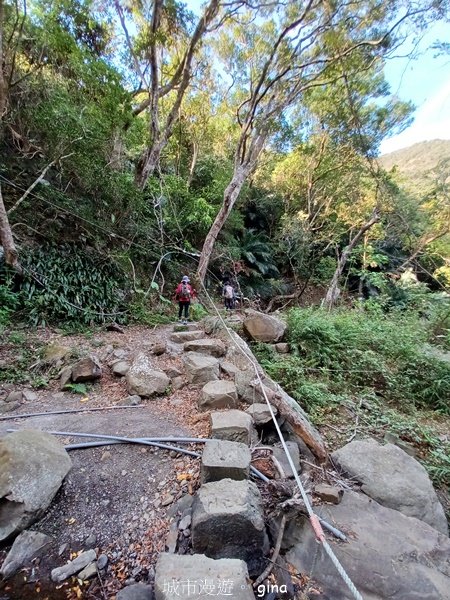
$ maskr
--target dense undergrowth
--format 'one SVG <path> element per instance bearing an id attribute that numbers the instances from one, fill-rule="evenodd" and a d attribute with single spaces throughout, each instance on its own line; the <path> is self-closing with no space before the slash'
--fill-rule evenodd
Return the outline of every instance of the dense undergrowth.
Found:
<path id="1" fill-rule="evenodd" d="M 382 438 L 389 431 L 415 447 L 436 483 L 450 486 L 450 439 L 447 433 L 450 413 L 450 356 L 445 351 L 449 341 L 445 310 L 439 298 L 435 305 L 429 302 L 427 314 L 411 310 L 386 313 L 370 303 L 355 309 L 343 308 L 330 313 L 317 308 L 293 309 L 287 314 L 290 355 L 279 355 L 270 345 L 256 344 L 255 352 L 266 371 L 308 411 L 313 421 L 343 443 L 354 435 L 367 434 Z"/>

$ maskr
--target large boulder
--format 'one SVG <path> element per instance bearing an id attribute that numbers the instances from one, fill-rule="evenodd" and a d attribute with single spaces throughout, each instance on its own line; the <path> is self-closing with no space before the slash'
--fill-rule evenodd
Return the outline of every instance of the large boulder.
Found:
<path id="1" fill-rule="evenodd" d="M 0 569 L 0 575 L 4 578 L 10 577 L 33 559 L 43 552 L 44 548 L 51 543 L 51 538 L 45 534 L 35 531 L 24 531 L 16 538 L 11 549 L 8 554 Z"/>
<path id="2" fill-rule="evenodd" d="M 207 356 L 193 352 L 188 352 L 183 356 L 183 360 L 187 374 L 189 382 L 193 384 L 200 384 L 219 379 L 219 362 L 215 357 Z"/>
<path id="3" fill-rule="evenodd" d="M 102 369 L 97 357 L 91 355 L 80 360 L 73 366 L 72 371 L 72 382 L 78 383 L 95 380 L 101 378 L 102 374 Z"/>
<path id="4" fill-rule="evenodd" d="M 180 555 L 163 553 L 159 556 L 155 571 L 155 600 L 173 600 L 174 596 L 189 599 L 211 596 L 230 596 L 235 600 L 254 600 L 254 596 L 251 583 L 249 582 L 248 571 L 245 562 L 235 559 L 222 559 L 214 560 L 201 554 L 191 555 Z"/>
<path id="5" fill-rule="evenodd" d="M 382 505 L 398 511 L 408 516 L 415 517 L 427 523 L 442 533 L 448 534 L 448 527 L 443 508 L 440 503 L 426 471 L 421 464 L 398 447 L 392 444 L 381 445 L 376 440 L 369 439 L 354 441 L 332 453 L 333 462 L 353 479 L 362 484 L 362 491 Z"/>
<path id="6" fill-rule="evenodd" d="M 44 432 L 31 430 L 23 430 L 6 435 L 0 442 L 0 541 L 23 530 L 40 517 L 49 505 L 71 467 L 71 461 L 67 452 L 53 436 Z"/>
<path id="7" fill-rule="evenodd" d="M 148 398 L 165 393 L 170 384 L 170 379 L 164 372 L 154 369 L 150 360 L 145 354 L 141 353 L 136 356 L 130 368 L 125 375 L 129 395 L 137 395 Z"/>
<path id="8" fill-rule="evenodd" d="M 200 410 L 218 409 L 225 408 L 233 408 L 237 406 L 238 400 L 236 386 L 232 381 L 223 380 L 209 381 L 202 389 L 202 394 L 198 401 L 198 406 Z"/>
<path id="9" fill-rule="evenodd" d="M 362 596 L 368 600 L 450 600 L 450 539 L 421 521 L 380 505 L 366 496 L 350 491 L 345 491 L 341 504 L 325 506 L 320 515 L 340 529 L 351 533 L 346 544 L 331 543 L 334 552 Z M 353 600 L 353 596 L 343 582 L 334 565 L 317 540 L 309 522 L 305 518 L 289 521 L 283 540 L 288 540 L 295 545 L 285 556 L 298 572 L 311 573 L 323 591 L 323 598 L 338 600 Z"/>
<path id="10" fill-rule="evenodd" d="M 229 479 L 223 479 L 219 481 L 203 484 L 198 491 L 194 501 L 191 526 L 193 549 L 195 553 L 202 553 L 211 558 L 236 558 L 244 560 L 247 564 L 251 576 L 260 572 L 263 565 L 263 550 L 265 538 L 265 527 L 261 497 L 257 487 L 252 481 L 236 481 Z"/>
<path id="11" fill-rule="evenodd" d="M 184 344 L 184 351 L 189 352 L 196 352 L 200 354 L 204 354 L 216 357 L 220 357 L 226 354 L 226 350 L 225 345 L 221 340 L 215 339 L 198 339 L 200 340 L 189 341 Z"/>
<path id="12" fill-rule="evenodd" d="M 243 327 L 246 334 L 253 340 L 261 342 L 270 343 L 279 342 L 284 336 L 287 326 L 283 321 L 273 316 L 257 312 L 253 312 L 243 321 Z"/>

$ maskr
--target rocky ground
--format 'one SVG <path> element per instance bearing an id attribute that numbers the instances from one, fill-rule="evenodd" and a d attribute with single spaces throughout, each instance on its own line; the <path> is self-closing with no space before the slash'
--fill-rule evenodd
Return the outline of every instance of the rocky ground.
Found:
<path id="1" fill-rule="evenodd" d="M 0 437 L 12 429 L 31 428 L 64 433 L 58 438 L 65 446 L 89 441 L 70 434 L 76 432 L 132 437 L 210 437 L 224 415 L 216 409 L 247 409 L 248 431 L 253 465 L 271 479 L 286 475 L 281 481 L 257 482 L 264 507 L 264 522 L 270 531 L 272 547 L 278 536 L 283 510 L 287 520 L 281 550 L 290 563 L 278 559 L 276 581 L 287 580 L 290 592 L 282 600 L 295 597 L 304 600 L 349 600 L 337 571 L 317 543 L 309 524 L 302 515 L 301 498 L 291 496 L 295 490 L 282 449 L 276 446 L 277 440 L 267 409 L 252 384 L 254 376 L 237 335 L 218 331 L 217 322 L 209 339 L 195 340 L 195 331 L 184 348 L 171 325 L 151 330 L 143 327 L 66 337 L 61 332 L 46 330 L 41 338 L 10 338 L 0 358 L 0 368 L 25 362 L 17 353 L 27 356 L 30 381 L 49 381 L 44 390 L 36 391 L 29 386 L 6 384 L 0 390 Z M 123 600 L 151 598 L 150 590 L 138 586 L 154 581 L 156 559 L 163 552 L 190 554 L 192 550 L 190 533 L 192 497 L 200 486 L 200 460 L 175 450 L 159 449 L 143 444 L 112 444 L 69 451 L 73 466 L 44 516 L 29 529 L 51 536 L 51 543 L 39 558 L 0 585 L 0 600 L 54 599 Z M 321 467 L 290 425 L 301 422 L 299 413 L 292 421 L 281 410 L 277 420 L 287 436 L 290 451 L 317 514 L 348 536 L 345 543 L 328 534 L 328 541 L 365 598 L 407 600 L 413 596 L 426 600 L 450 600 L 450 545 L 444 513 L 424 468 L 394 439 L 384 446 L 373 439 L 355 439 L 331 455 L 333 462 Z M 89 549 L 97 561 L 92 577 L 70 577 L 56 583 L 50 579 L 51 570 L 86 556 Z M 273 326 L 273 342 L 281 338 L 285 325 L 267 316 L 248 315 L 243 328 L 250 336 L 266 336 Z M 130 398 L 141 383 L 131 380 L 141 369 L 157 371 L 150 384 L 159 388 L 153 399 Z M 281 401 L 296 403 L 266 378 L 263 383 L 275 406 Z M 309 447 L 319 455 L 324 440 L 309 424 L 306 430 Z M 83 412 L 20 418 L 20 414 L 78 409 Z M 7 543 L 0 547 L 0 565 L 11 545 Z M 195 550 L 196 503 L 193 508 L 192 523 Z M 195 384 L 199 369 L 210 377 Z M 276 343 L 277 352 L 289 352 L 287 344 Z M 203 460 L 203 469 L 224 468 Z M 203 446 L 194 444 L 183 447 L 202 452 Z M 85 374 L 96 376 L 94 382 L 82 382 Z M 132 365 L 126 378 L 113 372 L 123 372 Z M 245 547 L 247 538 L 241 535 L 239 542 Z M 88 363 L 83 362 L 88 355 L 95 355 Z M 221 503 L 222 491 L 214 502 Z M 219 374 L 219 362 L 210 355 L 221 357 Z M 66 380 L 69 389 L 60 389 Z M 0 530 L 3 522 L 0 504 Z M 225 502 L 232 506 L 234 497 Z"/>
<path id="2" fill-rule="evenodd" d="M 125 584 L 146 579 L 153 568 L 157 554 L 163 550 L 168 529 L 167 512 L 176 500 L 186 492 L 192 494 L 198 486 L 199 460 L 179 453 L 150 447 L 124 444 L 70 451 L 73 467 L 44 517 L 31 527 L 52 536 L 53 542 L 45 555 L 32 571 L 26 569 L 4 585 L 0 598 L 20 599 L 31 598 L 66 598 L 77 597 L 104 598 Z M 182 436 L 199 437 L 209 435 L 208 420 L 197 412 L 197 400 L 201 388 L 184 387 L 166 396 L 144 401 L 138 406 L 119 410 L 86 412 L 0 421 L 0 436 L 10 429 L 34 428 L 51 431 L 98 433 L 129 437 Z M 97 354 L 103 367 L 103 376 L 94 385 L 86 385 L 88 393 L 78 394 L 59 390 L 57 381 L 51 381 L 47 389 L 30 394 L 30 400 L 23 399 L 13 414 L 94 408 L 117 405 L 128 397 L 124 379 L 113 375 L 107 364 L 112 350 L 119 355 L 131 356 L 139 350 L 166 343 L 172 327 L 161 327 L 156 331 L 134 326 L 123 333 L 105 331 L 88 338 L 82 335 L 66 337 L 58 333 L 50 335 L 47 329 L 45 343 L 54 343 L 72 348 L 77 356 L 88 352 Z M 93 547 L 108 556 L 109 565 L 105 581 L 81 586 L 66 582 L 57 589 L 49 580 L 49 573 L 52 568 L 63 564 L 77 552 Z M 175 355 L 165 353 L 153 359 L 159 368 L 180 367 L 180 359 Z M 64 435 L 59 438 L 65 444 L 85 442 L 89 439 Z M 3 385 L 0 400 L 14 389 L 21 390 L 24 386 Z M 0 563 L 4 558 L 8 544 L 0 552 Z"/>

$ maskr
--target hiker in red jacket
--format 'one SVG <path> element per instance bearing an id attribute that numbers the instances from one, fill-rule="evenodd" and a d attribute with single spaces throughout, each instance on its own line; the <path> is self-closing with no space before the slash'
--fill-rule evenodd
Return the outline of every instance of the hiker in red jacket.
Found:
<path id="1" fill-rule="evenodd" d="M 195 298 L 196 294 L 195 290 L 192 287 L 189 282 L 189 277 L 183 276 L 182 280 L 177 287 L 175 293 L 175 298 L 178 302 L 179 305 L 178 320 L 184 324 L 187 324 L 187 320 L 189 315 L 189 307 L 192 299 Z M 184 319 L 182 319 L 183 309 L 184 311 Z"/>

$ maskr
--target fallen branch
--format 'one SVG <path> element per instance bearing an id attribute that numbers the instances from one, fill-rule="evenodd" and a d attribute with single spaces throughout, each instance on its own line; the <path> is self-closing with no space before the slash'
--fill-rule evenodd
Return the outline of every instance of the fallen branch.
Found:
<path id="1" fill-rule="evenodd" d="M 277 538 L 276 543 L 272 556 L 271 561 L 261 575 L 257 579 L 252 586 L 255 588 L 265 580 L 269 576 L 273 569 L 275 563 L 280 551 L 286 523 L 286 516 L 283 514 Z"/>

